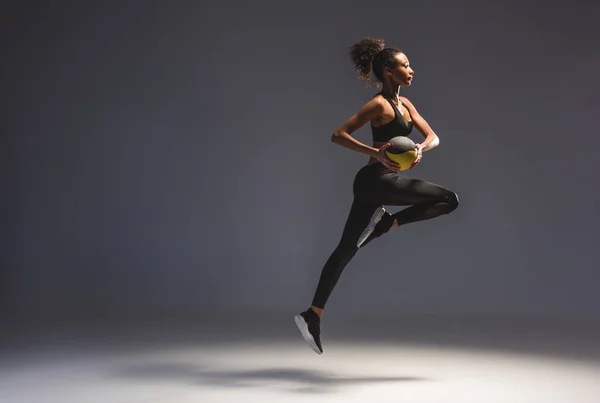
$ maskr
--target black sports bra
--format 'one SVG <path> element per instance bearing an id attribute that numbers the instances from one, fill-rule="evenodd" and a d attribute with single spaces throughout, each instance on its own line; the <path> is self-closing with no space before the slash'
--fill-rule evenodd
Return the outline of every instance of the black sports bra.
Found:
<path id="1" fill-rule="evenodd" d="M 371 124 L 372 134 L 374 142 L 387 142 L 392 138 L 398 136 L 407 136 L 411 133 L 413 126 L 413 122 L 405 119 L 400 112 L 395 104 L 388 97 L 384 96 L 384 97 L 392 106 L 396 115 L 393 120 L 381 126 L 376 127 Z"/>

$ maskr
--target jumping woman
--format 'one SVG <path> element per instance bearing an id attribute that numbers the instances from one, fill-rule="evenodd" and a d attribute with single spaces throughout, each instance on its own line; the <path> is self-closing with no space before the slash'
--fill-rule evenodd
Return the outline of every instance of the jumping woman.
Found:
<path id="1" fill-rule="evenodd" d="M 321 354 L 323 350 L 320 339 L 320 324 L 323 311 L 328 300 L 343 271 L 359 249 L 396 227 L 415 222 L 434 218 L 454 211 L 459 205 L 457 193 L 427 181 L 407 178 L 400 173 L 399 166 L 385 155 L 385 149 L 392 145 L 387 141 L 397 136 L 409 136 L 414 126 L 425 138 L 420 144 L 416 144 L 417 158 L 410 168 L 416 166 L 421 160 L 423 153 L 439 145 L 439 137 L 408 99 L 399 95 L 401 87 L 411 85 L 414 76 L 414 72 L 405 53 L 399 49 L 386 47 L 382 39 L 366 38 L 350 47 L 349 55 L 361 79 L 374 80 L 381 90 L 333 133 L 331 142 L 370 157 L 366 165 L 357 172 L 353 184 L 353 201 L 339 243 L 324 265 L 311 305 L 308 309 L 295 316 L 295 321 L 305 340 L 316 353 Z M 373 146 L 364 145 L 351 135 L 367 123 L 371 126 Z M 384 205 L 399 206 L 410 206 L 394 214 L 385 211 Z"/>

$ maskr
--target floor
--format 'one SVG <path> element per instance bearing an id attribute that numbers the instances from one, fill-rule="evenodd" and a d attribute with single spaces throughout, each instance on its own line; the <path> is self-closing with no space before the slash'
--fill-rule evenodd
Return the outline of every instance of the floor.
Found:
<path id="1" fill-rule="evenodd" d="M 596 326 L 504 320 L 500 321 L 459 321 L 416 318 L 393 322 L 323 322 L 323 355 L 317 355 L 306 345 L 295 327 L 292 314 L 261 322 L 255 320 L 201 321 L 193 325 L 180 323 L 108 324 L 104 323 L 57 325 L 24 333 L 14 332 L 0 340 L 0 403 L 163 403 L 296 402 L 389 402 L 532 403 L 600 403 L 600 332 Z"/>

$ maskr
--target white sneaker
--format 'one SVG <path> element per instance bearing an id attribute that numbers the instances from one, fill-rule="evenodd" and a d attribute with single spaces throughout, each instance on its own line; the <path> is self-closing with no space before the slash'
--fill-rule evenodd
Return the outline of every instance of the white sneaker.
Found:
<path id="1" fill-rule="evenodd" d="M 379 222 L 386 212 L 385 207 L 379 207 L 374 213 L 368 225 L 359 238 L 357 242 L 357 247 L 361 247 L 362 245 L 373 232 L 378 222 Z"/>

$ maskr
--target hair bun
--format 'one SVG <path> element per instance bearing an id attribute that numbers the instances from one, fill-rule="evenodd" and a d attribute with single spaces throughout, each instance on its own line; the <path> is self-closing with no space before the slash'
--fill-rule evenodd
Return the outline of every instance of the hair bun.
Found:
<path id="1" fill-rule="evenodd" d="M 354 66 L 354 69 L 359 72 L 360 79 L 368 79 L 370 75 L 372 62 L 376 54 L 385 48 L 385 44 L 384 39 L 367 37 L 351 46 L 348 53 Z"/>

